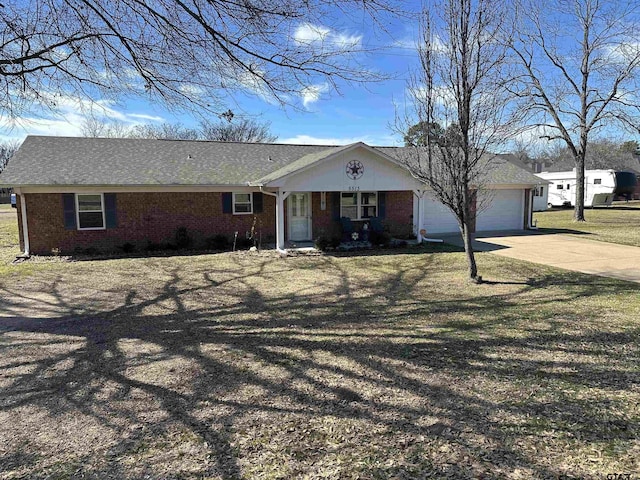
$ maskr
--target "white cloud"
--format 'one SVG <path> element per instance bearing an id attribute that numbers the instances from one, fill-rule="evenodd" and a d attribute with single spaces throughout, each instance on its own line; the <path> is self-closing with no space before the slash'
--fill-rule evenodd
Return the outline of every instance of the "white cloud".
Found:
<path id="1" fill-rule="evenodd" d="M 360 141 L 365 141 L 363 137 L 340 138 L 334 137 L 316 137 L 308 135 L 297 135 L 293 137 L 283 139 L 279 139 L 279 143 L 291 144 L 314 145 L 346 145 Z"/>
<path id="2" fill-rule="evenodd" d="M 392 46 L 403 49 L 413 50 L 417 50 L 418 48 L 418 41 L 413 37 L 409 37 L 401 39 L 400 39 L 393 42 Z"/>
<path id="3" fill-rule="evenodd" d="M 138 114 L 135 113 L 131 114 L 127 114 L 127 117 L 134 119 L 147 120 L 153 122 L 162 122 L 165 120 L 163 117 L 150 115 L 146 114 Z"/>
<path id="4" fill-rule="evenodd" d="M 340 50 L 345 51 L 359 48 L 362 40 L 362 35 L 353 35 L 341 32 L 336 32 L 322 25 L 316 25 L 309 23 L 302 23 L 296 30 L 293 37 L 295 42 L 301 45 L 309 46 L 326 50 Z"/>
<path id="5" fill-rule="evenodd" d="M 640 55 L 640 42 L 634 41 L 629 41 L 625 42 L 621 42 L 617 44 L 610 44 L 604 49 L 604 53 L 607 62 L 623 65 L 635 61 Z"/>
<path id="6" fill-rule="evenodd" d="M 278 143 L 306 145 L 323 145 L 336 146 L 347 145 L 359 142 L 363 142 L 369 145 L 380 146 L 398 145 L 399 144 L 397 139 L 391 136 L 375 136 L 367 135 L 351 137 L 316 137 L 314 136 L 301 134 L 291 137 L 278 140 Z"/>
<path id="7" fill-rule="evenodd" d="M 294 34 L 294 39 L 297 43 L 304 44 L 310 44 L 324 41 L 329 35 L 331 31 L 329 28 L 308 23 L 302 23 L 296 30 Z"/>
<path id="8" fill-rule="evenodd" d="M 322 84 L 306 86 L 301 92 L 301 96 L 304 107 L 308 108 L 310 104 L 317 102 L 320 99 L 321 95 L 329 90 L 329 85 L 325 83 Z"/>
<path id="9" fill-rule="evenodd" d="M 75 136 L 81 136 L 83 125 L 89 117 L 108 124 L 116 122 L 128 127 L 149 122 L 163 122 L 162 117 L 141 113 L 129 113 L 115 108 L 113 100 L 89 100 L 70 95 L 63 95 L 41 92 L 40 94 L 44 101 L 53 105 L 56 110 L 54 114 L 45 108 L 35 109 L 33 114 L 12 118 L 0 115 L 0 135 L 7 138 L 12 137 L 23 138 L 28 135 Z"/>
<path id="10" fill-rule="evenodd" d="M 353 35 L 341 34 L 337 34 L 332 36 L 332 43 L 333 43 L 345 50 L 351 49 L 355 47 L 359 47 L 361 43 L 362 39 L 362 35 Z"/>
<path id="11" fill-rule="evenodd" d="M 417 51 L 423 47 L 422 43 L 420 38 L 414 37 L 405 37 L 405 38 L 397 40 L 392 45 L 397 48 L 413 50 Z M 448 47 L 439 35 L 434 35 L 431 41 L 431 47 L 433 51 L 438 54 L 444 54 L 448 53 Z"/>

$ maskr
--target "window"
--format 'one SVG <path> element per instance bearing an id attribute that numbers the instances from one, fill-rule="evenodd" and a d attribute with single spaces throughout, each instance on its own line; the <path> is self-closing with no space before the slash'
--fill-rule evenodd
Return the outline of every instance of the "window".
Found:
<path id="1" fill-rule="evenodd" d="M 78 229 L 83 230 L 90 230 L 105 229 L 104 205 L 103 196 L 102 194 L 77 194 L 76 199 L 77 204 L 76 209 L 77 213 Z"/>
<path id="2" fill-rule="evenodd" d="M 563 184 L 557 184 L 557 189 L 559 190 L 563 190 Z"/>
<path id="3" fill-rule="evenodd" d="M 534 196 L 538 197 L 542 197 L 544 194 L 544 187 L 542 186 L 538 186 L 540 187 L 536 187 L 534 191 Z"/>
<path id="4" fill-rule="evenodd" d="M 571 186 L 570 184 L 567 184 L 567 188 L 566 186 L 567 190 L 569 190 Z"/>
<path id="5" fill-rule="evenodd" d="M 233 193 L 233 214 L 253 214 L 253 208 L 252 193 Z"/>
<path id="6" fill-rule="evenodd" d="M 594 185 L 601 184 L 602 182 L 600 178 L 596 178 L 595 180 L 594 178 Z"/>
<path id="7" fill-rule="evenodd" d="M 353 220 L 358 220 L 365 219 L 377 216 L 378 205 L 377 207 L 378 194 L 375 192 L 343 192 L 341 195 L 341 217 L 347 217 Z"/>

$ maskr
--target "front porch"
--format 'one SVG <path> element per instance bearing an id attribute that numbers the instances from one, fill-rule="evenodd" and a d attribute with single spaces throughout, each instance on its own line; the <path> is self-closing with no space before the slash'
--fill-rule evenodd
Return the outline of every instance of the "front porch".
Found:
<path id="1" fill-rule="evenodd" d="M 364 248 L 383 243 L 380 237 L 389 236 L 387 242 L 394 236 L 405 239 L 415 235 L 419 237 L 421 228 L 419 224 L 419 217 L 414 223 L 414 208 L 419 205 L 418 196 L 421 192 L 406 190 L 393 191 L 343 192 L 336 191 L 320 192 L 262 192 L 275 197 L 276 249 L 283 250 L 298 245 L 311 246 L 320 241 L 336 245 L 341 244 L 346 249 Z"/>
<path id="2" fill-rule="evenodd" d="M 334 147 L 302 157 L 297 161 L 250 184 L 264 194 L 275 197 L 276 236 L 276 248 L 284 251 L 287 242 L 314 241 L 323 236 L 333 242 L 362 241 L 361 237 L 372 218 L 377 218 L 390 234 L 420 235 L 422 217 L 419 199 L 423 196 L 425 185 L 411 176 L 404 165 L 380 150 L 361 143 L 340 147 Z M 349 232 L 344 232 L 340 222 L 340 218 L 347 218 L 355 227 Z M 357 238 L 345 238 L 347 234 L 358 234 Z"/>

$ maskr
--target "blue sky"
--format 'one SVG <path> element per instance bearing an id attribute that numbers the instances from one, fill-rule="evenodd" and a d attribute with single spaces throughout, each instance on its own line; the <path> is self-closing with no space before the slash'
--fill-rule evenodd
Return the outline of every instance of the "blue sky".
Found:
<path id="1" fill-rule="evenodd" d="M 418 39 L 419 15 L 379 19 L 385 28 L 376 27 L 362 14 L 356 12 L 337 21 L 322 23 L 316 20 L 313 24 L 301 20 L 291 29 L 297 42 L 299 36 L 313 44 L 321 34 L 323 41 L 355 45 L 365 52 L 356 56 L 363 69 L 387 75 L 387 79 L 374 83 L 338 83 L 338 92 L 331 90 L 322 78 L 313 78 L 313 87 L 290 97 L 290 106 L 283 107 L 265 97 L 236 91 L 221 111 L 231 109 L 236 116 L 248 116 L 271 124 L 272 133 L 278 136 L 278 142 L 292 143 L 337 145 L 363 141 L 372 145 L 400 145 L 403 139 L 392 130 L 396 114 L 403 115 L 410 72 L 417 67 L 418 60 L 415 46 Z M 197 126 L 198 119 L 196 115 L 172 112 L 160 104 L 152 104 L 142 98 L 126 98 L 115 104 L 100 98 L 78 100 L 71 97 L 56 100 L 59 106 L 57 114 L 34 107 L 11 125 L 0 115 L 0 140 L 22 140 L 27 134 L 76 136 L 81 135 L 81 127 L 88 109 L 107 122 L 118 122 L 128 127 L 144 123 L 180 123 L 186 126 Z M 621 140 L 636 139 L 637 135 L 606 125 L 601 131 L 607 136 Z M 534 129 L 522 134 L 525 140 L 540 143 L 541 130 Z M 418 2 L 413 0 L 401 3 L 407 8 L 418 10 Z M 541 68 L 557 75 L 549 66 L 543 63 Z M 549 144 L 546 140 L 542 148 L 548 148 Z M 569 31 L 567 38 L 573 36 L 573 31 Z M 640 48 L 635 40 L 631 45 Z"/>
<path id="2" fill-rule="evenodd" d="M 363 84 L 338 84 L 339 92 L 331 91 L 321 79 L 312 89 L 300 93 L 300 97 L 291 99 L 292 106 L 282 107 L 266 99 L 237 92 L 228 107 L 237 115 L 254 117 L 260 121 L 271 123 L 271 131 L 284 143 L 327 144 L 345 144 L 360 141 L 375 145 L 399 145 L 402 139 L 392 131 L 397 104 L 403 104 L 410 70 L 417 62 L 417 53 L 414 48 L 418 29 L 418 15 L 409 18 L 396 19 L 386 24 L 387 32 L 383 33 L 365 22 L 343 21 L 340 26 L 300 24 L 298 30 L 303 35 L 321 31 L 329 38 L 347 38 L 358 43 L 365 50 L 374 50 L 369 54 L 359 54 L 358 59 L 365 68 L 389 76 L 385 81 Z M 130 126 L 140 123 L 179 122 L 187 126 L 196 125 L 198 120 L 194 115 L 173 113 L 159 104 L 151 104 L 141 98 L 129 98 L 113 104 L 96 97 L 92 103 L 69 98 L 60 102 L 57 114 L 33 108 L 30 113 L 19 118 L 12 127 L 5 122 L 0 129 L 2 139 L 21 139 L 28 134 L 81 136 L 81 125 L 84 118 L 81 106 L 109 122 L 114 121 Z"/>

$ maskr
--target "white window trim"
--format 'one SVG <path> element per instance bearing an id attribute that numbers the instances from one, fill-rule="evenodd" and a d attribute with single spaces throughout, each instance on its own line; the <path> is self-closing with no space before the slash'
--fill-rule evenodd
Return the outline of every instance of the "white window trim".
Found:
<path id="1" fill-rule="evenodd" d="M 372 217 L 361 217 L 362 205 L 362 194 L 372 193 L 376 193 L 376 198 L 375 205 L 368 204 L 365 206 L 374 206 L 376 210 L 376 216 L 380 215 L 379 214 L 378 202 L 379 198 L 379 192 L 377 191 L 349 192 L 345 191 L 340 193 L 340 217 L 344 216 L 342 212 L 343 212 L 343 199 L 342 195 L 343 193 L 356 195 L 356 208 L 357 218 L 352 218 L 351 221 L 365 221 Z M 348 207 L 353 207 L 353 205 L 348 205 Z"/>
<path id="2" fill-rule="evenodd" d="M 235 215 L 253 215 L 253 192 L 232 192 L 232 213 Z M 236 194 L 237 195 L 245 195 L 248 194 L 249 198 L 250 212 L 236 212 L 236 203 L 244 205 L 248 204 L 245 202 L 236 202 Z"/>
<path id="3" fill-rule="evenodd" d="M 84 192 L 80 194 L 75 194 L 75 202 L 76 218 L 77 230 L 85 231 L 96 230 L 106 230 L 106 217 L 104 197 L 104 193 L 92 192 Z M 103 227 L 95 227 L 81 228 L 80 223 L 79 196 L 86 196 L 89 195 L 100 195 L 101 199 L 102 226 Z M 83 211 L 86 213 L 96 213 L 97 209 L 92 211 Z"/>

